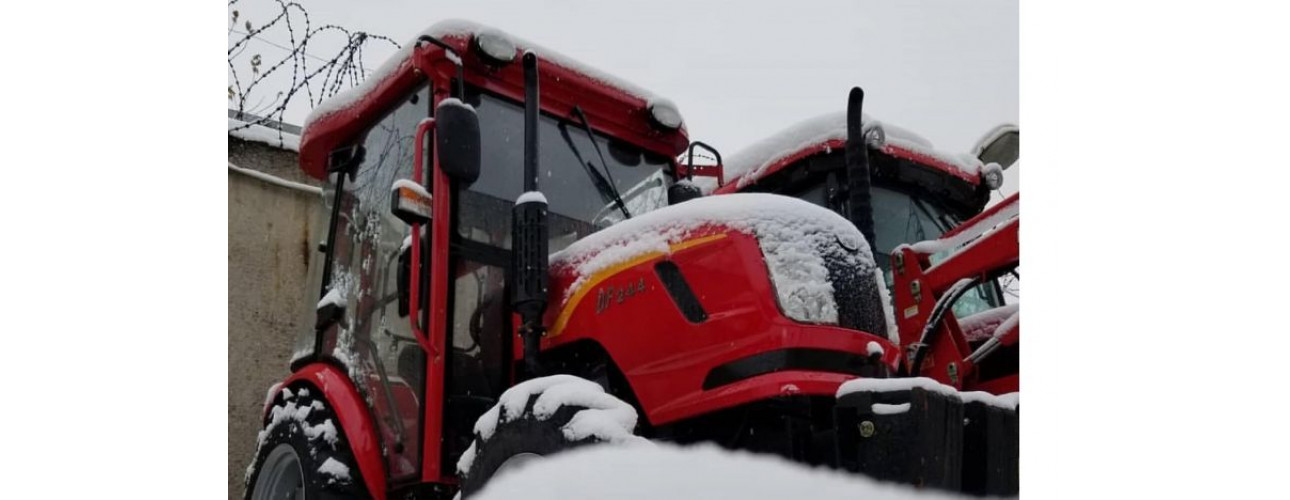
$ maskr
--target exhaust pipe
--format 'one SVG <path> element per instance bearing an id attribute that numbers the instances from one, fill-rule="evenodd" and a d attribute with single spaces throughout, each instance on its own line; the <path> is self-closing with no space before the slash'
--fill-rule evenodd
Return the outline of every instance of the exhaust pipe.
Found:
<path id="1" fill-rule="evenodd" d="M 876 248 L 871 189 L 871 173 L 862 121 L 862 108 L 864 93 L 860 87 L 854 87 L 849 93 L 846 116 L 847 136 L 844 154 L 847 180 L 849 217 L 857 227 L 868 243 L 874 259 L 879 259 Z"/>
<path id="2" fill-rule="evenodd" d="M 510 274 L 511 278 L 511 309 L 520 316 L 520 333 L 523 343 L 524 364 L 529 378 L 542 376 L 538 362 L 539 343 L 544 331 L 542 319 L 547 307 L 548 273 L 547 252 L 548 248 L 547 201 L 538 188 L 538 129 L 539 95 L 537 59 L 533 52 L 526 52 L 523 57 L 525 89 L 524 142 L 524 193 L 516 200 L 512 215 L 512 258 Z"/>

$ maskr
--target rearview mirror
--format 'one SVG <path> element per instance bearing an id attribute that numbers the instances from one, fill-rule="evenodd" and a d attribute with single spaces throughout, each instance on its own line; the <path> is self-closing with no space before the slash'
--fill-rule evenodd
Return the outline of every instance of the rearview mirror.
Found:
<path id="1" fill-rule="evenodd" d="M 1006 170 L 1018 161 L 1019 154 L 1019 127 L 1009 124 L 997 126 L 979 140 L 973 151 L 973 155 L 977 157 L 984 164 L 996 163 Z"/>
<path id="2" fill-rule="evenodd" d="M 480 130 L 478 119 L 474 108 L 457 99 L 449 98 L 442 101 L 436 109 L 436 150 L 441 168 L 448 176 L 465 184 L 473 183 L 479 177 L 481 160 Z"/>

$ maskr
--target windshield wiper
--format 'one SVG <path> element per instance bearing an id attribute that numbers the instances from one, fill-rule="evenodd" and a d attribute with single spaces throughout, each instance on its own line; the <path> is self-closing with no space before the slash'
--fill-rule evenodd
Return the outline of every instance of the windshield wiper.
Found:
<path id="1" fill-rule="evenodd" d="M 572 113 L 577 116 L 581 122 L 582 127 L 598 156 L 603 170 L 608 179 L 601 179 L 602 183 L 606 184 L 613 201 L 618 205 L 623 214 L 625 219 L 630 219 L 631 215 L 624 203 L 612 177 L 612 172 L 610 171 L 596 140 L 587 118 L 579 106 L 574 106 Z M 596 168 L 589 162 L 586 163 L 593 173 Z"/>

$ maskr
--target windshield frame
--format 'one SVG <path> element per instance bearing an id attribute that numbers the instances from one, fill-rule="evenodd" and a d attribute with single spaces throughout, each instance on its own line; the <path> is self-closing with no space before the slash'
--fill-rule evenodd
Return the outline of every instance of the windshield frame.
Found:
<path id="1" fill-rule="evenodd" d="M 539 189 L 547 196 L 550 230 L 549 253 L 555 253 L 573 242 L 621 220 L 601 217 L 607 205 L 617 210 L 617 202 L 604 200 L 613 196 L 612 190 L 597 186 L 596 175 L 613 184 L 619 193 L 626 192 L 662 172 L 669 180 L 676 169 L 675 160 L 599 127 L 595 116 L 588 116 L 585 128 L 574 113 L 562 117 L 544 108 L 539 115 Z M 481 87 L 467 84 L 465 102 L 474 106 L 479 117 L 483 155 L 480 179 L 468 186 L 457 188 L 454 204 L 454 237 L 507 250 L 511 249 L 510 220 L 514 199 L 522 193 L 523 104 L 506 96 Z M 594 139 L 585 132 L 590 128 Z M 626 157 L 636 161 L 634 166 Z"/>

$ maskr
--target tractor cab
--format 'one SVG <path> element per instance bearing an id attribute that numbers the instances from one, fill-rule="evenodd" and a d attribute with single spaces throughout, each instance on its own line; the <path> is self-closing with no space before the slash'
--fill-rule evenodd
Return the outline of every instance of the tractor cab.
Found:
<path id="1" fill-rule="evenodd" d="M 307 118 L 299 159 L 305 173 L 327 181 L 325 192 L 329 229 L 320 271 L 315 269 L 319 296 L 316 328 L 300 337 L 292 363 L 293 379 L 315 378 L 317 383 L 353 381 L 355 406 L 371 414 L 372 429 L 363 429 L 364 418 L 341 415 L 369 492 L 408 488 L 450 488 L 457 482 L 453 466 L 472 440 L 474 423 L 516 379 L 514 353 L 523 351 L 512 333 L 524 322 L 513 291 L 524 287 L 509 271 L 520 253 L 540 258 L 647 208 L 621 203 L 622 193 L 648 179 L 648 188 L 665 194 L 681 167 L 673 160 L 689 143 L 680 115 L 672 103 L 523 40 L 477 24 L 455 21 L 436 24 L 390 59 L 362 85 L 324 103 Z M 540 206 L 542 220 L 534 222 L 517 213 L 522 205 Z M 606 203 L 614 207 L 614 217 L 603 217 Z M 371 431 L 376 440 L 358 439 Z"/>
<path id="2" fill-rule="evenodd" d="M 899 246 L 938 238 L 981 212 L 990 200 L 991 190 L 997 187 L 998 168 L 973 155 L 947 153 L 935 149 L 929 141 L 909 130 L 864 116 L 863 132 L 869 161 L 874 251 L 889 289 L 894 285 L 889 255 Z M 791 196 L 825 207 L 853 220 L 845 152 L 847 139 L 846 114 L 840 111 L 800 122 L 754 145 L 730 155 L 723 165 L 729 181 L 712 189 L 713 194 L 744 192 L 767 192 Z M 961 318 L 1005 305 L 1002 290 L 997 283 L 987 282 L 970 291 L 955 304 L 954 311 Z M 995 129 L 984 147 L 978 146 L 985 158 L 999 161 L 1010 153 L 1016 161 L 1016 127 Z M 931 257 L 935 262 L 949 253 L 943 252 Z"/>

